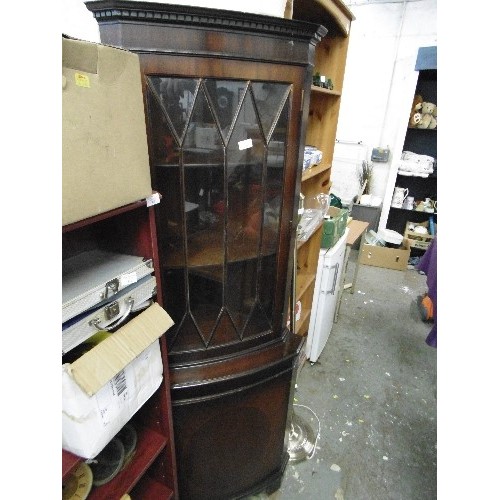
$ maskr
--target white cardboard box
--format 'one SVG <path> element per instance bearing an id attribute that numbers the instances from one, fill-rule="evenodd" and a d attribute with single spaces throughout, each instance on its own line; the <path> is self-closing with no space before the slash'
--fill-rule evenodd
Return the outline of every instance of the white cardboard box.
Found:
<path id="1" fill-rule="evenodd" d="M 167 312 L 155 302 L 142 313 L 130 321 L 115 333 L 73 362 L 62 366 L 62 448 L 86 459 L 93 458 L 100 452 L 153 394 L 159 387 L 163 378 L 163 366 L 158 338 L 174 324 Z"/>

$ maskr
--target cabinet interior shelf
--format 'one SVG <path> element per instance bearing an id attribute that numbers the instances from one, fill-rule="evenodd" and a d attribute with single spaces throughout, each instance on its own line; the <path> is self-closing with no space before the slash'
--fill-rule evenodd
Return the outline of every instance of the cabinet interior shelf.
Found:
<path id="1" fill-rule="evenodd" d="M 207 168 L 223 168 L 225 163 L 221 160 L 211 162 L 207 161 L 199 162 L 184 162 L 183 165 L 186 168 L 200 169 Z M 244 164 L 238 163 L 229 163 L 228 161 L 227 165 L 232 168 L 243 167 L 247 169 L 255 168 L 256 167 L 260 167 L 263 163 L 253 162 L 248 162 Z M 160 163 L 158 162 L 154 164 L 154 168 L 169 169 L 179 169 L 179 161 L 168 163 Z M 283 161 L 268 160 L 266 164 L 268 168 L 283 168 Z"/>
<path id="2" fill-rule="evenodd" d="M 218 266 L 222 265 L 224 261 L 223 240 L 221 232 L 205 230 L 188 237 L 190 250 L 189 257 L 189 268 L 195 267 Z M 272 255 L 276 252 L 276 246 L 268 242 L 276 240 L 273 238 L 267 238 L 264 232 L 263 241 L 261 248 L 256 247 L 258 243 L 256 238 L 248 237 L 242 238 L 238 241 L 233 241 L 230 245 L 227 258 L 229 263 L 242 262 Z M 185 266 L 184 256 L 183 252 L 178 249 L 183 247 L 180 245 L 176 248 L 170 247 L 164 268 L 176 268 Z"/>

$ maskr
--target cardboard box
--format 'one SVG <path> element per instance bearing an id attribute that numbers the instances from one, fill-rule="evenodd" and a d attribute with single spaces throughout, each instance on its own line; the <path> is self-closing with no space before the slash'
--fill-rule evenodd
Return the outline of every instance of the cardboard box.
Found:
<path id="1" fill-rule="evenodd" d="M 391 248 L 374 245 L 369 245 L 365 243 L 361 244 L 360 250 L 361 254 L 358 261 L 362 264 L 398 270 L 406 270 L 411 251 L 408 239 L 404 239 L 400 248 Z"/>
<path id="2" fill-rule="evenodd" d="M 431 242 L 434 237 L 432 234 L 427 233 L 423 234 L 410 230 L 410 227 L 415 226 L 421 226 L 425 227 L 428 232 L 429 230 L 429 221 L 418 222 L 410 222 L 408 221 L 405 228 L 404 237 L 408 239 L 411 248 L 415 248 L 425 250 L 429 247 Z M 433 223 L 434 227 L 434 232 L 437 233 L 437 223 Z"/>
<path id="3" fill-rule="evenodd" d="M 173 325 L 173 321 L 164 309 L 155 302 L 147 309 L 105 340 L 73 362 L 62 366 L 62 448 L 86 459 L 93 458 L 100 452 L 153 394 L 159 387 L 163 378 L 163 366 L 158 338 Z"/>
<path id="4" fill-rule="evenodd" d="M 62 37 L 62 225 L 72 223 L 148 197 L 152 193 L 142 88 L 138 55 L 129 51 L 94 43 Z"/>

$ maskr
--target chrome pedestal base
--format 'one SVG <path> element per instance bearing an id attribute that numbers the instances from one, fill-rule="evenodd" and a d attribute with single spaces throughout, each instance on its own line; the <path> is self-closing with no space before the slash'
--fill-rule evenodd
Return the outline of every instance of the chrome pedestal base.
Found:
<path id="1" fill-rule="evenodd" d="M 289 461 L 293 463 L 297 463 L 309 458 L 313 455 L 315 447 L 316 436 L 310 425 L 301 418 L 294 412 L 291 414 L 291 422 L 289 432 L 288 450 L 289 457 Z"/>

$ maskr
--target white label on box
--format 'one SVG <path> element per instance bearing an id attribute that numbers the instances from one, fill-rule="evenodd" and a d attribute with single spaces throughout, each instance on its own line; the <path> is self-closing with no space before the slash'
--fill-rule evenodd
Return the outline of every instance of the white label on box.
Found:
<path id="1" fill-rule="evenodd" d="M 154 193 L 146 198 L 147 206 L 149 207 L 157 204 L 160 203 L 160 198 L 159 193 Z"/>
<path id="2" fill-rule="evenodd" d="M 239 150 L 242 150 L 247 149 L 252 147 L 252 139 L 250 138 L 248 139 L 239 141 L 238 144 Z"/>
<path id="3" fill-rule="evenodd" d="M 118 419 L 124 408 L 128 403 L 130 393 L 135 393 L 135 389 L 130 385 L 134 383 L 132 377 L 127 378 L 127 370 L 122 370 L 101 389 L 96 395 L 96 402 L 99 409 L 103 427 Z"/>
<path id="4" fill-rule="evenodd" d="M 120 282 L 120 288 L 124 288 L 129 285 L 137 282 L 137 274 L 136 272 L 133 272 L 122 275 L 119 280 Z"/>

